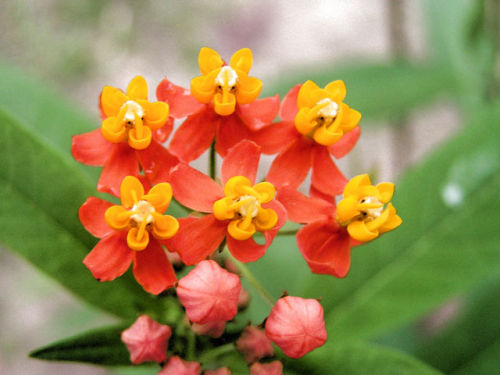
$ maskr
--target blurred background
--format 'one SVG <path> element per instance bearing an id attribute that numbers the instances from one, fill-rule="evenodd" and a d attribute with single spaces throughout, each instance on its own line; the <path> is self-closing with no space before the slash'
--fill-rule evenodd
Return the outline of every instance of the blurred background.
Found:
<path id="1" fill-rule="evenodd" d="M 498 92 L 499 3 L 495 0 L 371 0 L 306 1 L 274 0 L 234 1 L 2 0 L 0 4 L 0 70 L 25 74 L 59 92 L 95 120 L 95 127 L 99 126 L 97 107 L 98 96 L 104 84 L 124 88 L 134 75 L 144 75 L 150 85 L 150 99 L 161 78 L 166 77 L 177 84 L 188 88 L 191 77 L 198 75 L 197 57 L 200 47 L 210 46 L 227 59 L 238 49 L 249 46 L 255 55 L 251 74 L 264 82 L 263 96 L 286 93 L 293 85 L 312 78 L 321 86 L 335 79 L 343 79 L 347 86 L 346 103 L 363 113 L 361 140 L 352 153 L 339 165 L 347 176 L 370 172 L 374 181 L 395 180 L 464 127 L 478 108 L 494 100 Z M 26 358 L 29 351 L 52 341 L 113 321 L 112 317 L 86 306 L 19 257 L 7 251 L 0 251 L 0 330 L 0 374 L 46 374 L 50 373 L 95 374 L 126 374 L 129 370 L 111 370 L 88 366 L 45 362 Z M 413 323 L 422 331 L 434 333 L 459 313 L 463 295 L 452 296 L 438 309 Z M 405 350 L 412 351 L 397 336 L 405 336 L 403 330 L 379 339 Z M 443 191 L 443 199 L 453 205 L 464 192 L 453 187 Z M 499 313 L 498 304 L 491 308 Z"/>

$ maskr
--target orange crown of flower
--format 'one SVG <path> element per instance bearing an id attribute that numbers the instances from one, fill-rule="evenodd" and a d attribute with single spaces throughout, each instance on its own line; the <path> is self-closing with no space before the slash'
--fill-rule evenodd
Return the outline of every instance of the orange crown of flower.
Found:
<path id="1" fill-rule="evenodd" d="M 105 139 L 114 143 L 127 142 L 132 148 L 140 150 L 147 148 L 150 144 L 152 139 L 152 132 L 162 127 L 167 122 L 169 114 L 169 109 L 168 104 L 161 102 L 150 102 L 147 100 L 148 96 L 148 86 L 143 76 L 136 76 L 129 84 L 125 93 L 115 87 L 105 86 L 101 95 L 100 102 L 102 110 L 106 116 L 102 123 L 101 130 Z"/>
<path id="2" fill-rule="evenodd" d="M 207 104 L 213 101 L 215 112 L 220 115 L 225 116 L 232 114 L 235 110 L 236 104 L 247 104 L 253 102 L 259 95 L 262 88 L 262 83 L 259 79 L 248 76 L 251 67 L 253 62 L 253 56 L 251 50 L 247 48 L 241 49 L 234 53 L 230 60 L 230 64 L 226 65 L 218 53 L 212 49 L 205 47 L 200 50 L 198 61 L 202 75 L 192 79 L 191 84 L 191 94 L 199 101 Z"/>
<path id="3" fill-rule="evenodd" d="M 318 143 L 322 145 L 329 146 L 337 142 L 346 133 L 354 129 L 358 124 L 361 118 L 361 114 L 347 105 L 343 101 L 346 95 L 346 90 L 344 82 L 340 80 L 332 81 L 323 89 L 319 87 L 314 82 L 309 80 L 302 85 L 298 94 L 297 101 L 298 112 L 295 118 L 295 124 L 296 128 L 300 133 L 313 139 Z"/>

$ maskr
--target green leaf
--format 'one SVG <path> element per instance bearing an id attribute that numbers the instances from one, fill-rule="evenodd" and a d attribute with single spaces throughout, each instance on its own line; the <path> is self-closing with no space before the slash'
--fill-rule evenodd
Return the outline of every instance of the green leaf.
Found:
<path id="1" fill-rule="evenodd" d="M 486 348 L 483 352 L 479 353 L 476 357 L 466 364 L 457 370 L 451 373 L 453 375 L 474 375 L 495 374 L 500 367 L 500 339 L 497 339 L 493 344 Z"/>
<path id="2" fill-rule="evenodd" d="M 0 110 L 0 197 L 0 243 L 19 254 L 43 271 L 58 281 L 75 294 L 92 304 L 120 316 L 132 318 L 136 316 L 137 311 L 147 309 L 154 299 L 141 289 L 131 276 L 127 275 L 111 283 L 98 284 L 82 263 L 83 258 L 97 241 L 85 231 L 78 219 L 78 208 L 95 190 L 85 175 L 71 162 L 62 157 L 60 153 L 42 140 L 36 138 L 22 125 Z"/>
<path id="3" fill-rule="evenodd" d="M 500 260 L 498 249 L 500 234 L 498 228 L 500 205 L 498 198 L 498 187 L 500 183 L 500 108 L 494 107 L 480 112 L 474 122 L 459 136 L 437 151 L 426 161 L 406 174 L 397 186 L 393 202 L 403 220 L 401 227 L 368 244 L 353 249 L 351 272 L 345 279 L 340 280 L 329 277 L 313 277 L 299 295 L 314 296 L 321 292 L 324 297 L 322 302 L 328 312 L 326 315 L 328 330 L 341 343 L 347 339 L 372 337 L 412 321 L 445 300 L 449 296 L 462 292 L 475 285 L 493 271 Z"/>
<path id="4" fill-rule="evenodd" d="M 326 344 L 298 360 L 285 360 L 285 369 L 291 369 L 300 374 L 315 375 L 364 375 L 368 374 L 387 375 L 437 375 L 441 373 L 416 359 L 400 352 L 366 343 L 350 343 L 344 346 L 331 345 L 337 338 L 332 334 Z"/>
<path id="5" fill-rule="evenodd" d="M 273 83 L 266 90 L 266 95 L 274 95 L 277 91 L 283 97 L 292 87 L 307 80 L 312 80 L 322 87 L 333 80 L 340 79 L 345 82 L 347 89 L 346 103 L 353 108 L 361 112 L 363 117 L 362 124 L 371 124 L 365 120 L 375 120 L 399 118 L 401 114 L 431 102 L 439 95 L 452 93 L 455 88 L 453 77 L 448 67 L 444 66 L 422 66 L 401 62 L 391 63 L 356 63 L 348 66 L 332 68 L 331 66 L 313 67 L 301 67 L 299 72 L 294 71 Z"/>
<path id="6" fill-rule="evenodd" d="M 121 340 L 121 332 L 128 327 L 125 325 L 103 328 L 65 339 L 33 351 L 28 355 L 33 358 L 48 360 L 82 362 L 103 365 L 130 365 L 129 353 L 126 347 Z"/>

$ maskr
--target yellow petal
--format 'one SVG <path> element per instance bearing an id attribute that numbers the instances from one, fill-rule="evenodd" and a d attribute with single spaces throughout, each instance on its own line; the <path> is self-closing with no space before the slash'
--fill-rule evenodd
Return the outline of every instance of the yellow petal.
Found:
<path id="1" fill-rule="evenodd" d="M 351 196 L 358 196 L 360 189 L 360 187 L 364 186 L 368 186 L 371 185 L 371 182 L 368 174 L 363 174 L 355 177 L 350 180 L 346 185 L 343 193 L 344 197 Z"/>
<path id="2" fill-rule="evenodd" d="M 373 232 L 368 229 L 363 221 L 354 221 L 348 225 L 347 229 L 350 236 L 354 239 L 358 241 L 365 242 L 370 241 L 378 237 L 378 232 Z"/>
<path id="3" fill-rule="evenodd" d="M 337 103 L 341 103 L 344 99 L 346 95 L 346 90 L 345 83 L 341 80 L 335 80 L 337 81 L 330 82 L 325 88 L 325 89 L 330 95 L 332 100 L 336 101 Z"/>
<path id="4" fill-rule="evenodd" d="M 386 203 L 388 203 L 391 199 L 393 195 L 395 187 L 393 183 L 385 182 L 381 183 L 379 183 L 376 187 L 379 192 L 381 197 L 380 201 L 385 204 Z"/>
<path id="5" fill-rule="evenodd" d="M 241 70 L 247 74 L 248 74 L 252 66 L 253 62 L 253 58 L 252 51 L 248 48 L 244 48 L 239 50 L 233 54 L 230 60 L 230 67 Z"/>
<path id="6" fill-rule="evenodd" d="M 252 184 L 248 178 L 244 176 L 234 176 L 229 179 L 226 183 L 224 187 L 224 192 L 225 196 L 229 197 L 234 199 L 243 195 L 248 194 L 243 187 L 251 188 Z"/>
<path id="7" fill-rule="evenodd" d="M 101 131 L 104 138 L 110 142 L 114 143 L 118 143 L 126 141 L 126 129 L 122 121 L 120 121 L 115 117 L 108 117 L 103 120 L 101 127 Z"/>
<path id="8" fill-rule="evenodd" d="M 329 130 L 326 126 L 321 126 L 315 131 L 313 135 L 313 139 L 319 144 L 326 146 L 329 146 L 337 142 L 342 137 L 343 133 L 342 131 L 335 131 L 333 132 Z"/>
<path id="9" fill-rule="evenodd" d="M 358 199 L 354 196 L 348 196 L 340 201 L 337 206 L 337 219 L 341 225 L 348 222 L 360 214 L 359 210 L 357 209 L 358 205 Z"/>
<path id="10" fill-rule="evenodd" d="M 142 183 L 136 177 L 132 176 L 128 176 L 123 179 L 120 188 L 120 193 L 122 205 L 126 208 L 133 208 L 134 204 L 141 200 L 144 195 L 144 189 Z"/>
<path id="11" fill-rule="evenodd" d="M 136 76 L 136 77 L 132 79 L 127 88 L 127 96 L 133 100 L 147 100 L 148 98 L 148 87 L 145 78 L 141 76 Z"/>
<path id="12" fill-rule="evenodd" d="M 402 219 L 396 214 L 396 210 L 390 202 L 387 207 L 387 209 L 389 212 L 389 217 L 387 221 L 379 228 L 380 233 L 384 233 L 394 229 L 401 225 L 402 223 Z"/>
<path id="13" fill-rule="evenodd" d="M 344 132 L 348 132 L 354 129 L 359 123 L 361 119 L 361 113 L 351 108 L 343 102 L 341 105 L 341 111 L 343 114 L 342 124 L 342 128 Z"/>
<path id="14" fill-rule="evenodd" d="M 236 99 L 234 95 L 230 93 L 226 93 L 226 95 L 220 93 L 216 93 L 214 97 L 214 109 L 216 113 L 222 116 L 227 116 L 232 114 L 235 110 L 236 103 Z"/>
<path id="15" fill-rule="evenodd" d="M 161 128 L 167 122 L 169 114 L 169 107 L 167 103 L 163 102 L 150 102 L 141 100 L 137 102 L 144 110 L 144 124 L 154 130 Z"/>
<path id="16" fill-rule="evenodd" d="M 260 94 L 262 87 L 262 82 L 258 79 L 254 77 L 250 77 L 245 74 L 239 74 L 239 82 L 238 89 L 236 95 L 236 99 L 239 104 L 247 104 L 252 102 L 256 100 Z"/>
<path id="17" fill-rule="evenodd" d="M 115 205 L 108 208 L 105 213 L 105 219 L 108 225 L 112 228 L 116 230 L 123 230 L 127 228 L 129 223 L 130 216 L 133 214 L 122 206 L 118 205 Z"/>
<path id="18" fill-rule="evenodd" d="M 227 229 L 229 234 L 232 237 L 238 240 L 246 240 L 252 237 L 256 230 L 254 224 L 250 223 L 250 224 L 247 229 L 240 227 L 240 224 L 245 220 L 243 219 L 239 219 L 237 220 L 232 220 L 229 224 Z"/>
<path id="19" fill-rule="evenodd" d="M 254 223 L 257 230 L 262 232 L 270 230 L 275 227 L 278 221 L 278 215 L 274 210 L 270 209 L 259 208 L 258 214 L 254 220 Z"/>
<path id="20" fill-rule="evenodd" d="M 161 183 L 157 184 L 150 189 L 147 195 L 143 196 L 143 198 L 152 204 L 157 212 L 162 213 L 167 209 L 170 203 L 172 196 L 172 189 L 170 184 L 165 182 L 166 183 Z"/>
<path id="21" fill-rule="evenodd" d="M 308 79 L 301 87 L 298 94 L 297 101 L 297 105 L 299 109 L 304 107 L 308 107 L 310 108 L 314 106 L 317 102 L 318 101 L 311 101 L 311 96 L 313 92 L 319 89 L 319 88 L 313 81 L 309 80 Z"/>
<path id="22" fill-rule="evenodd" d="M 146 148 L 151 144 L 152 136 L 152 132 L 150 128 L 144 125 L 141 136 L 139 136 L 139 131 L 135 128 L 129 131 L 128 136 L 128 140 L 129 146 L 137 150 L 142 150 Z"/>
<path id="23" fill-rule="evenodd" d="M 102 91 L 100 99 L 101 107 L 104 113 L 108 117 L 113 116 L 117 116 L 120 110 L 123 105 L 128 99 L 126 95 L 120 90 L 114 87 L 109 86 L 105 86 Z"/>
<path id="24" fill-rule="evenodd" d="M 177 219 L 172 216 L 168 215 L 161 215 L 155 212 L 153 215 L 154 219 L 153 230 L 153 234 L 156 238 L 161 239 L 168 239 L 174 236 L 177 232 L 179 228 L 179 223 Z"/>
<path id="25" fill-rule="evenodd" d="M 147 231 L 143 231 L 141 238 L 137 238 L 138 233 L 139 229 L 136 227 L 130 229 L 127 235 L 127 244 L 129 248 L 135 251 L 139 251 L 144 250 L 147 246 L 149 242 L 149 234 Z"/>
<path id="26" fill-rule="evenodd" d="M 213 97 L 215 93 L 215 78 L 219 70 L 217 70 L 205 76 L 199 76 L 192 79 L 190 89 L 191 89 L 191 93 L 199 102 L 207 104 L 211 102 Z"/>
<path id="27" fill-rule="evenodd" d="M 371 221 L 369 221 L 365 222 L 366 226 L 369 230 L 374 232 L 377 231 L 378 233 L 378 229 L 388 220 L 389 216 L 389 210 L 385 209 L 378 217 Z"/>
<path id="28" fill-rule="evenodd" d="M 257 184 L 252 188 L 260 195 L 260 198 L 259 203 L 263 204 L 268 202 L 274 199 L 276 192 L 276 190 L 273 184 L 269 182 L 261 182 Z"/>
<path id="29" fill-rule="evenodd" d="M 235 215 L 234 211 L 231 207 L 233 203 L 232 199 L 228 197 L 225 197 L 214 202 L 213 207 L 213 213 L 215 217 L 219 220 L 226 220 L 233 219 Z"/>
<path id="30" fill-rule="evenodd" d="M 199 53 L 198 61 L 201 73 L 205 75 L 214 70 L 219 68 L 224 64 L 220 56 L 216 51 L 212 49 L 207 47 L 202 47 Z"/>
<path id="31" fill-rule="evenodd" d="M 316 125 L 316 121 L 310 121 L 310 114 L 309 116 L 310 110 L 306 107 L 302 107 L 298 112 L 295 118 L 295 125 L 298 132 L 304 135 L 308 135 L 314 130 Z"/>

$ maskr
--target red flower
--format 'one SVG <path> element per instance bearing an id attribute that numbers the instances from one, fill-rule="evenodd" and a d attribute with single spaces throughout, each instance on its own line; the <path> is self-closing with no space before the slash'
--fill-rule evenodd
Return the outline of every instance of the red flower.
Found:
<path id="1" fill-rule="evenodd" d="M 120 183 L 126 175 L 138 176 L 141 168 L 152 184 L 165 181 L 169 170 L 179 162 L 171 153 L 159 144 L 165 141 L 171 133 L 173 126 L 173 119 L 169 117 L 169 106 L 162 102 L 147 102 L 148 87 L 143 77 L 138 76 L 131 81 L 125 93 L 116 88 L 107 86 L 103 89 L 100 99 L 100 106 L 103 119 L 101 128 L 90 132 L 73 137 L 72 152 L 74 158 L 84 164 L 94 166 L 104 166 L 97 187 L 98 191 L 119 195 Z"/>
<path id="2" fill-rule="evenodd" d="M 224 189 L 206 175 L 182 163 L 171 171 L 171 182 L 175 197 L 182 204 L 196 211 L 210 213 L 200 218 L 191 217 L 180 220 L 180 231 L 173 239 L 166 241 L 168 247 L 179 253 L 184 263 L 189 265 L 197 263 L 211 255 L 226 237 L 228 247 L 234 257 L 243 262 L 252 262 L 263 256 L 280 228 L 286 220 L 286 212 L 282 205 L 274 199 L 275 191 L 273 185 L 267 182 L 262 182 L 254 185 L 260 156 L 260 148 L 253 142 L 244 140 L 231 149 L 222 163 L 221 177 Z M 263 233 L 265 241 L 261 246 L 251 237 L 257 232 Z"/>
<path id="3" fill-rule="evenodd" d="M 190 362 L 182 360 L 179 356 L 172 356 L 168 362 L 158 374 L 159 375 L 199 375 L 201 372 L 201 365 L 197 362 Z"/>
<path id="4" fill-rule="evenodd" d="M 336 214 L 336 208 L 334 204 L 326 200 L 313 197 L 308 197 L 293 189 L 283 188 L 278 191 L 278 198 L 286 208 L 291 221 L 307 224 L 297 232 L 297 244 L 300 251 L 313 273 L 328 274 L 338 277 L 345 277 L 349 271 L 350 263 L 350 248 L 354 244 L 345 228 L 340 226 L 335 218 Z"/>
<path id="5" fill-rule="evenodd" d="M 257 100 L 262 84 L 257 78 L 247 76 L 252 64 L 252 52 L 247 48 L 237 51 L 232 57 L 229 65 L 225 65 L 218 53 L 209 48 L 201 48 L 199 56 L 199 64 L 202 75 L 193 79 L 191 85 L 191 91 L 193 95 L 199 102 L 193 111 L 186 110 L 181 113 L 188 117 L 175 133 L 169 147 L 171 152 L 185 162 L 189 162 L 198 158 L 212 143 L 216 139 L 216 150 L 221 156 L 225 156 L 228 150 L 243 139 L 252 139 L 252 135 L 268 127 L 277 116 L 279 109 L 279 95 L 272 97 Z M 157 91 L 158 97 L 169 102 L 173 97 L 179 98 L 178 92 L 169 89 L 169 84 L 160 84 Z M 180 97 L 185 97 L 185 91 Z"/>
<path id="6" fill-rule="evenodd" d="M 240 338 L 236 342 L 236 347 L 243 355 L 247 363 L 252 363 L 265 357 L 274 355 L 274 349 L 271 342 L 266 335 L 264 330 L 251 326 L 249 326 L 244 329 Z"/>
<path id="7" fill-rule="evenodd" d="M 154 321 L 148 315 L 141 315 L 130 328 L 122 332 L 121 339 L 126 345 L 130 353 L 130 359 L 133 364 L 137 364 L 149 361 L 155 361 L 159 363 L 164 362 L 167 358 L 167 344 L 172 332 L 168 325 L 162 325 Z"/>
<path id="8" fill-rule="evenodd" d="M 158 240 L 172 237 L 178 231 L 178 221 L 174 217 L 161 214 L 168 208 L 172 195 L 170 186 L 167 182 L 156 185 L 145 195 L 143 186 L 137 178 L 128 175 L 121 184 L 121 205 L 115 205 L 95 197 L 89 197 L 79 210 L 80 221 L 91 234 L 101 239 L 93 249 L 85 258 L 83 262 L 96 278 L 100 281 L 110 281 L 122 275 L 133 262 L 133 272 L 137 281 L 147 291 L 153 294 L 157 294 L 174 285 L 177 280 L 173 269 L 167 257 Z"/>
<path id="9" fill-rule="evenodd" d="M 272 164 L 267 178 L 277 187 L 286 186 L 298 188 L 312 167 L 311 186 L 311 193 L 318 196 L 325 195 L 332 201 L 334 196 L 342 192 L 347 180 L 332 160 L 330 154 L 337 158 L 345 156 L 355 145 L 360 135 L 360 129 L 357 125 L 362 115 L 342 102 L 346 94 L 345 86 L 342 81 L 335 81 L 327 85 L 325 89 L 321 89 L 311 81 L 307 81 L 304 85 L 297 85 L 290 90 L 282 102 L 279 115 L 282 121 L 281 126 L 269 128 L 267 134 L 261 134 L 254 140 L 266 150 L 281 151 Z"/>
<path id="10" fill-rule="evenodd" d="M 254 363 L 250 368 L 250 375 L 283 375 L 283 366 L 281 362 L 277 360 L 269 363 Z"/>
<path id="11" fill-rule="evenodd" d="M 325 329 L 324 316 L 323 308 L 316 299 L 305 299 L 298 297 L 287 296 L 280 298 L 272 309 L 265 326 L 267 336 L 277 345 L 283 350 L 284 354 L 292 358 L 299 358 L 325 343 L 327 338 L 327 333 Z"/>

